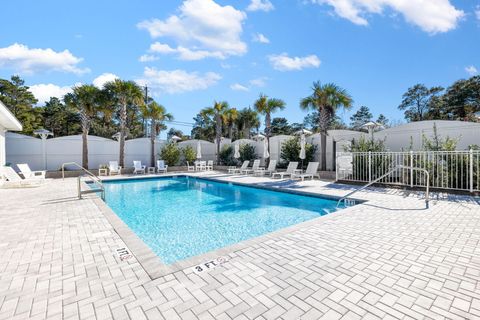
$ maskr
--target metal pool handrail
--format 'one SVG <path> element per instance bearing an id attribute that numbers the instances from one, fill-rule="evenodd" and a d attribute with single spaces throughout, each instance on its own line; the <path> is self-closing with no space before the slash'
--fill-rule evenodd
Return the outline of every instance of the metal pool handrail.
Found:
<path id="1" fill-rule="evenodd" d="M 426 176 L 426 187 L 425 200 L 427 210 L 429 207 L 429 193 L 430 181 L 429 176 L 430 176 L 428 171 L 422 168 L 408 166 L 402 165 L 397 165 L 386 173 L 378 178 L 368 183 L 362 187 L 351 192 L 346 195 L 340 199 L 337 203 L 337 207 L 339 206 L 342 201 L 346 201 L 349 197 L 357 192 L 361 191 L 376 183 L 389 175 L 394 172 L 398 169 L 406 169 L 414 171 L 419 171 L 423 172 Z"/>
<path id="2" fill-rule="evenodd" d="M 77 167 L 83 171 L 86 175 L 89 178 L 100 187 L 101 197 L 104 201 L 105 199 L 105 189 L 103 183 L 100 178 L 87 169 L 75 162 L 68 162 L 62 164 L 62 179 L 64 179 L 65 166 L 68 165 L 73 165 Z M 82 191 L 81 189 L 81 185 L 80 180 L 81 176 L 79 176 L 77 186 L 79 199 L 81 199 L 83 194 L 96 192 L 98 190 L 92 190 Z"/>

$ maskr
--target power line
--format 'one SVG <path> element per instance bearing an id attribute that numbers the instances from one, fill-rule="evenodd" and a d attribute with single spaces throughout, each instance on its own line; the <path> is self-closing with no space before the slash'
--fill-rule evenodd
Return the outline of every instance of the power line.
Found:
<path id="1" fill-rule="evenodd" d="M 173 120 L 164 120 L 164 122 L 175 125 L 189 127 L 194 127 L 195 124 L 190 122 L 179 121 Z M 145 104 L 148 104 L 148 87 L 146 84 L 144 87 L 144 91 L 145 95 L 144 96 Z M 147 127 L 148 129 L 148 126 Z M 145 131 L 146 133 L 146 130 Z"/>

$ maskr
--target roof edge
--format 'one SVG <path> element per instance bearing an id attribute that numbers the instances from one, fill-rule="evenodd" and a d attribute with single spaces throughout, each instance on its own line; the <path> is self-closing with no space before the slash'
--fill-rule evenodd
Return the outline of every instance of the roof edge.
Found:
<path id="1" fill-rule="evenodd" d="M 22 125 L 19 121 L 4 104 L 0 101 L 0 125 L 6 129 L 7 130 L 16 131 L 20 131 L 24 130 Z"/>

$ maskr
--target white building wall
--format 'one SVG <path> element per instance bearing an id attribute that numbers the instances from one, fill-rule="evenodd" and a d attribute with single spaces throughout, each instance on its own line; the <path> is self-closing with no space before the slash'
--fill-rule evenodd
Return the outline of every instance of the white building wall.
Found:
<path id="1" fill-rule="evenodd" d="M 4 166 L 6 163 L 6 158 L 5 141 L 5 136 L 6 130 L 1 125 L 0 128 L 0 166 Z"/>

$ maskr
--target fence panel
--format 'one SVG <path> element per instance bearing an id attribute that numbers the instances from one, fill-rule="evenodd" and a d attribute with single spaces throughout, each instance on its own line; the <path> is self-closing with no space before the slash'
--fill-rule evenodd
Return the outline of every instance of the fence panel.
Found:
<path id="1" fill-rule="evenodd" d="M 430 175 L 430 186 L 434 188 L 467 191 L 473 192 L 480 191 L 480 150 L 471 150 L 469 151 L 421 151 L 399 152 L 361 152 L 337 153 L 337 165 L 336 172 L 338 181 L 370 182 L 385 174 L 390 170 L 399 165 L 421 168 L 427 170 Z M 378 183 L 416 187 L 426 187 L 426 177 L 422 172 L 399 168 L 391 174 L 382 179 Z"/>

